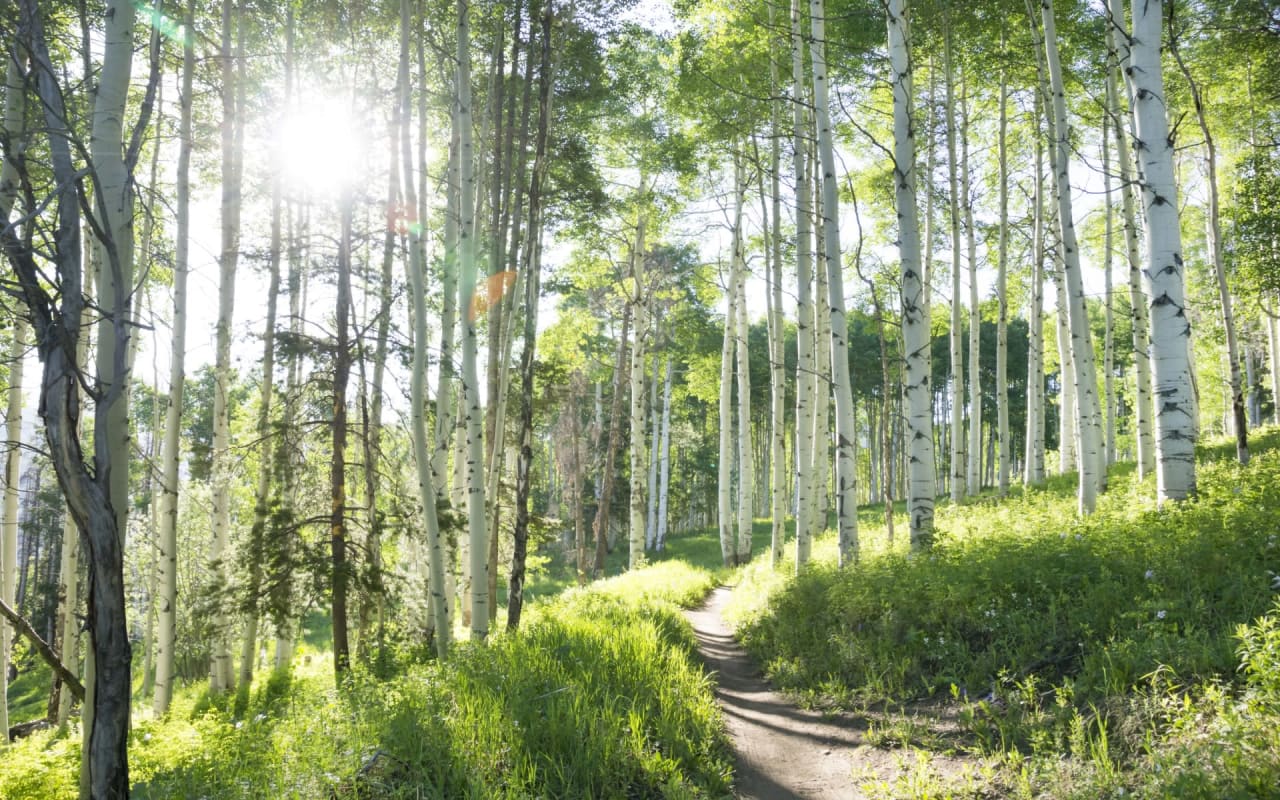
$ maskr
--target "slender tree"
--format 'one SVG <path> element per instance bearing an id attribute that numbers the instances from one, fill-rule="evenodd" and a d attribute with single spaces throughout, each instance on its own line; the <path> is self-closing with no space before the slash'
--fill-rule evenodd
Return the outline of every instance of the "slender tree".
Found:
<path id="1" fill-rule="evenodd" d="M 1130 57 L 1128 74 L 1134 120 L 1133 129 L 1146 222 L 1147 246 L 1147 294 L 1150 299 L 1151 349 L 1154 397 L 1158 398 L 1154 419 L 1158 502 L 1183 500 L 1195 493 L 1195 415 L 1189 346 L 1191 327 L 1186 311 L 1185 281 L 1173 164 L 1173 145 L 1170 141 L 1160 52 L 1163 6 L 1162 0 L 1146 0 L 1132 3 L 1132 33 L 1128 38 Z M 1113 21 L 1120 21 L 1119 0 L 1110 0 L 1108 7 Z"/>
<path id="2" fill-rule="evenodd" d="M 821 183 L 823 242 L 822 256 L 827 278 L 831 371 L 835 400 L 836 469 L 835 473 L 839 552 L 839 563 L 844 566 L 857 562 L 858 554 L 856 463 L 856 421 L 846 344 L 847 332 L 844 303 L 843 266 L 840 245 L 838 190 L 829 107 L 829 78 L 826 57 L 825 9 L 824 0 L 811 0 L 810 13 L 812 36 L 810 51 L 812 60 Z"/>

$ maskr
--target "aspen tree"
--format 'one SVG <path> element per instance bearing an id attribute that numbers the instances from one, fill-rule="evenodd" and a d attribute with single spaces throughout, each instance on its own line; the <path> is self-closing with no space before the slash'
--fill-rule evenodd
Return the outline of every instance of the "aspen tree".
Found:
<path id="1" fill-rule="evenodd" d="M 997 431 L 999 446 L 999 465 L 998 488 L 1001 497 L 1007 494 L 1010 482 L 1012 456 L 1009 425 L 1008 352 L 1008 321 L 1007 268 L 1009 239 L 1008 198 L 1009 172 L 1007 146 L 1008 112 L 1008 81 L 1006 68 L 1001 67 L 999 83 L 999 114 L 997 140 L 999 211 L 999 235 L 997 263 L 996 291 L 998 306 L 996 368 Z M 1034 406 L 1028 405 L 1026 417 L 1028 421 L 1035 412 Z M 1004 48 L 1006 34 L 1002 26 L 1001 37 L 1002 52 Z"/>
<path id="2" fill-rule="evenodd" d="M 671 356 L 667 355 L 665 362 L 665 377 L 663 383 L 663 398 L 662 402 L 661 437 L 659 448 L 660 471 L 658 492 L 659 496 L 655 538 L 655 548 L 659 553 L 664 550 L 668 526 L 668 514 L 671 458 L 670 454 L 673 362 Z"/>
<path id="3" fill-rule="evenodd" d="M 626 303 L 623 309 L 622 325 L 614 360 L 613 393 L 610 404 L 608 444 L 605 449 L 604 468 L 599 500 L 593 526 L 596 543 L 593 565 L 593 578 L 604 578 L 606 557 L 608 550 L 608 538 L 611 522 L 610 509 L 615 478 L 615 462 L 622 438 L 622 407 L 625 394 L 624 387 L 627 382 L 626 357 L 632 310 L 631 304 Z"/>
<path id="4" fill-rule="evenodd" d="M 629 283 L 630 303 L 634 306 L 635 329 L 630 356 L 630 474 L 629 523 L 628 530 L 629 568 L 636 569 L 644 564 L 645 494 L 645 443 L 644 384 L 649 312 L 645 258 L 646 254 L 647 200 L 646 176 L 642 166 L 637 194 L 638 213 L 635 237 L 632 247 Z"/>
<path id="5" fill-rule="evenodd" d="M 450 605 L 445 590 L 445 553 L 437 515 L 438 496 L 433 483 L 436 477 L 432 469 L 426 420 L 425 388 L 428 344 L 424 252 L 422 245 L 424 218 L 419 216 L 418 225 L 409 228 L 410 244 L 406 266 L 413 307 L 413 371 L 411 377 L 410 430 L 418 483 L 418 500 L 421 506 L 427 543 L 429 614 L 433 621 L 436 653 L 442 659 L 447 656 L 451 645 L 452 626 L 449 615 Z M 409 82 L 410 0 L 400 0 L 400 54 L 399 67 L 401 146 L 403 192 L 407 208 L 416 208 L 417 198 L 409 133 L 411 89 Z"/>
<path id="6" fill-rule="evenodd" d="M 1158 503 L 1185 499 L 1195 493 L 1195 414 L 1189 346 L 1191 328 L 1186 313 L 1184 271 L 1173 165 L 1173 147 L 1169 135 L 1160 52 L 1163 3 L 1159 0 L 1131 3 L 1133 28 L 1130 43 L 1129 79 L 1134 120 L 1134 135 L 1146 223 L 1147 248 L 1146 287 L 1150 299 L 1151 349 L 1154 397 L 1158 398 L 1154 419 Z M 1109 7 L 1113 20 L 1120 20 L 1118 0 L 1111 0 Z"/>
<path id="7" fill-rule="evenodd" d="M 646 495 L 648 507 L 646 513 L 645 544 L 646 550 L 652 550 L 656 548 L 657 530 L 658 479 L 660 455 L 661 426 L 659 422 L 660 390 L 662 383 L 660 372 L 663 362 L 656 351 L 652 360 L 653 372 L 650 382 L 649 415 L 652 422 L 649 437 L 648 477 Z M 659 349 L 660 314 L 655 314 L 654 332 L 655 344 L 655 351 Z"/>
<path id="8" fill-rule="evenodd" d="M 771 390 L 770 437 L 771 490 L 771 563 L 775 568 L 782 559 L 787 509 L 786 446 L 786 415 L 785 334 L 783 328 L 782 293 L 781 180 L 781 140 L 783 136 L 778 58 L 769 58 L 770 86 L 775 98 L 770 104 L 770 188 L 771 214 L 766 213 L 763 218 L 772 220 L 772 235 L 767 242 L 769 265 L 770 386 Z M 768 3 L 769 31 L 775 31 L 777 4 Z"/>
<path id="9" fill-rule="evenodd" d="M 125 150 L 125 103 L 131 75 L 135 10 L 132 4 L 113 0 L 106 5 L 100 80 L 93 101 L 92 128 L 87 159 L 92 168 L 94 233 L 102 264 L 97 302 L 101 313 L 94 404 L 93 470 L 74 428 L 79 415 L 80 382 L 75 359 L 84 302 L 80 234 L 80 207 L 63 91 L 47 47 L 40 10 L 29 0 L 20 5 L 19 38 L 32 63 L 44 123 L 39 132 L 47 144 L 54 189 L 49 201 L 57 216 L 47 236 L 46 264 L 38 265 L 35 252 L 10 229 L 0 232 L 6 256 L 13 268 L 34 330 L 37 349 L 44 366 L 40 403 L 47 445 L 70 511 L 91 551 L 88 629 L 91 636 L 92 687 L 83 715 L 82 795 L 98 798 L 127 797 L 129 785 L 127 757 L 131 678 L 123 574 L 123 535 L 127 518 L 128 431 L 127 426 L 128 365 L 126 357 L 131 326 L 130 293 L 133 285 L 132 174 L 153 101 L 158 71 L 158 36 L 152 36 L 151 76 L 136 125 Z M 47 285 L 56 280 L 56 293 Z"/>
<path id="10" fill-rule="evenodd" d="M 1116 400 L 1114 382 L 1113 290 L 1112 272 L 1113 258 L 1113 217 L 1109 136 L 1110 116 L 1104 113 L 1102 129 L 1102 167 L 1104 183 L 1103 200 L 1104 228 L 1103 263 L 1104 281 L 1104 383 L 1105 405 L 1104 449 L 1106 466 L 1114 463 L 1116 456 L 1116 435 L 1115 414 Z"/>
<path id="11" fill-rule="evenodd" d="M 807 120 L 804 103 L 804 86 L 802 12 L 801 0 L 791 0 L 791 45 L 792 67 L 791 101 L 793 112 L 793 166 L 795 186 L 796 260 L 797 282 L 797 342 L 795 463 L 796 467 L 796 569 L 800 570 L 809 559 L 815 524 L 812 499 L 820 489 L 814 485 L 811 464 L 816 447 L 813 436 L 815 367 L 813 348 L 814 310 L 811 289 L 813 265 L 812 259 L 811 192 L 808 179 L 807 146 Z"/>
<path id="12" fill-rule="evenodd" d="M 719 400 L 719 418 L 717 504 L 719 537 L 724 567 L 730 567 L 736 564 L 737 553 L 732 506 L 733 426 L 733 411 L 732 402 L 735 330 L 738 311 L 738 297 L 735 286 L 734 274 L 736 270 L 737 237 L 741 222 L 740 186 L 735 186 L 734 251 L 726 281 L 727 308 L 722 343 Z"/>
<path id="13" fill-rule="evenodd" d="M 1133 353 L 1136 391 L 1134 404 L 1137 472 L 1140 479 L 1154 470 L 1154 451 L 1148 301 L 1142 287 L 1141 262 L 1134 192 L 1134 165 L 1125 121 L 1129 115 L 1121 110 L 1118 87 L 1118 76 L 1127 66 L 1129 59 L 1128 37 L 1116 37 L 1117 26 L 1122 29 L 1122 13 L 1117 5 L 1109 4 L 1106 38 L 1110 61 L 1106 77 L 1106 99 L 1111 118 L 1119 172 L 1119 183 L 1128 275 L 1128 292 L 1130 301 Z"/>
<path id="14" fill-rule="evenodd" d="M 220 234 L 218 313 L 216 327 L 212 465 L 212 533 L 209 560 L 215 586 L 225 587 L 230 578 L 227 560 L 231 543 L 231 489 L 232 467 L 230 449 L 231 328 L 233 324 L 236 274 L 240 247 L 242 126 L 237 67 L 243 54 L 233 49 L 233 31 L 243 27 L 242 12 L 232 0 L 223 0 L 219 57 L 222 85 Z M 210 690 L 216 694 L 230 691 L 234 684 L 228 620 L 218 620 L 213 638 L 210 671 Z"/>
<path id="15" fill-rule="evenodd" d="M 1236 447 L 1237 460 L 1243 465 L 1249 462 L 1248 434 L 1248 421 L 1245 408 L 1244 385 L 1242 380 L 1240 350 L 1232 298 L 1227 279 L 1219 197 L 1216 144 L 1208 123 L 1203 90 L 1179 52 L 1176 36 L 1171 33 L 1169 48 L 1187 83 L 1200 130 L 1203 137 L 1208 195 L 1208 218 L 1206 222 L 1207 243 L 1218 294 L 1219 309 L 1225 334 L 1232 426 Z"/>
<path id="16" fill-rule="evenodd" d="M 745 237 L 742 229 L 746 184 L 741 153 L 735 153 L 735 229 L 731 267 L 731 292 L 735 295 L 734 344 L 736 353 L 738 438 L 738 525 L 735 563 L 745 563 L 750 560 L 752 549 L 752 529 L 755 487 L 755 477 L 751 430 L 751 393 L 748 350 L 748 336 L 749 324 L 746 305 L 746 276 Z"/>
<path id="17" fill-rule="evenodd" d="M 541 16 L 540 63 L 538 102 L 539 108 L 533 174 L 529 189 L 529 221 L 523 269 L 525 310 L 520 371 L 521 387 L 519 421 L 520 441 L 516 472 L 516 514 L 514 534 L 514 549 L 508 587 L 508 629 L 513 630 L 519 626 L 523 604 L 526 552 L 530 519 L 529 505 L 532 487 L 533 453 L 533 399 L 542 244 L 543 187 L 548 169 L 548 131 L 552 115 L 553 82 L 552 43 L 553 10 L 550 0 L 546 0 Z M 532 51 L 527 57 L 532 61 Z"/>
<path id="18" fill-rule="evenodd" d="M 10 338 L 7 437 L 10 443 L 4 470 L 5 486 L 3 526 L 0 532 L 0 600 L 15 608 L 17 563 L 17 486 L 20 452 L 23 358 L 25 354 L 27 322 L 20 317 L 14 323 Z M 6 46 L 5 103 L 1 131 L 4 137 L 3 163 L 0 167 L 0 222 L 7 226 L 18 195 L 20 179 L 19 160 L 26 150 L 25 103 L 24 85 L 26 76 L 20 45 L 15 42 L 11 52 Z M 8 619 L 0 619 L 0 688 L 0 743 L 7 742 L 10 724 L 7 694 L 11 644 L 14 637 Z"/>
<path id="19" fill-rule="evenodd" d="M 158 582 L 156 657 L 153 709 L 157 715 L 166 713 L 172 698 L 175 676 L 177 580 L 177 517 L 178 509 L 181 413 L 185 389 L 185 354 L 190 237 L 190 160 L 194 143 L 192 114 L 194 63 L 194 36 L 183 36 L 183 61 L 180 96 L 179 149 L 176 179 L 176 218 L 174 276 L 174 299 L 170 361 L 169 389 L 165 411 L 165 426 L 162 462 L 160 525 L 157 537 Z M 195 0 L 188 0 L 184 14 L 184 30 L 194 31 Z"/>
<path id="20" fill-rule="evenodd" d="M 916 193 L 916 161 L 912 103 L 913 99 L 910 33 L 907 0 L 888 0 L 888 36 L 894 109 L 894 184 L 901 280 L 902 328 L 905 368 L 903 391 L 906 408 L 904 436 L 908 450 L 907 497 L 910 541 L 913 551 L 929 547 L 933 540 L 933 525 L 936 484 L 930 378 L 931 370 L 930 321 L 928 312 L 926 266 L 921 263 Z"/>
<path id="21" fill-rule="evenodd" d="M 1070 329 L 1070 354 L 1074 369 L 1077 428 L 1076 442 L 1079 468 L 1079 512 L 1086 515 L 1095 509 L 1097 492 L 1104 484 L 1105 463 L 1101 449 L 1100 411 L 1092 341 L 1083 295 L 1083 282 L 1072 212 L 1071 187 L 1069 177 L 1070 150 L 1063 78 L 1059 60 L 1052 0 L 1043 0 L 1041 8 L 1046 67 L 1051 93 L 1051 112 L 1055 125 L 1050 155 L 1058 204 L 1059 243 L 1062 261 L 1067 316 Z"/>
<path id="22" fill-rule="evenodd" d="M 968 440 L 966 450 L 966 494 L 970 496 L 978 494 L 982 485 L 981 471 L 982 451 L 982 398 L 980 380 L 980 338 L 981 320 L 977 282 L 976 236 L 973 220 L 973 204 L 970 194 L 973 190 L 970 177 L 969 138 L 969 78 L 965 73 L 961 78 L 960 114 L 961 176 L 961 199 L 964 219 L 969 295 L 968 356 Z"/>
<path id="23" fill-rule="evenodd" d="M 825 9 L 824 0 L 811 0 L 810 16 L 812 31 L 811 54 L 814 82 L 814 103 L 817 117 L 818 147 L 821 176 L 821 209 L 823 220 L 823 256 L 827 278 L 831 370 L 835 399 L 836 467 L 835 471 L 839 553 L 839 563 L 844 566 L 857 562 L 858 554 L 856 464 L 856 421 L 849 370 L 843 284 L 843 266 L 840 245 L 838 190 L 828 101 L 829 85 L 826 57 Z"/>
<path id="24" fill-rule="evenodd" d="M 952 49 L 952 30 L 949 17 L 944 23 L 944 63 L 950 223 L 952 260 L 951 264 L 950 399 L 950 495 L 953 502 L 958 502 L 966 493 L 965 440 L 963 422 L 963 388 L 964 382 L 962 340 L 961 294 L 960 189 L 958 171 L 955 88 L 955 70 Z"/>
<path id="25" fill-rule="evenodd" d="M 1028 366 L 1027 370 L 1026 431 L 1024 483 L 1031 486 L 1040 483 L 1045 479 L 1044 452 L 1045 447 L 1044 386 L 1043 301 L 1045 248 L 1044 244 L 1045 214 L 1043 169 L 1044 165 L 1044 151 L 1043 138 L 1038 134 L 1042 111 L 1042 98 L 1038 91 L 1035 96 L 1033 117 L 1038 135 L 1034 135 L 1034 162 L 1033 217 L 1028 324 Z"/>
<path id="26" fill-rule="evenodd" d="M 459 203 L 458 272 L 458 303 L 461 329 L 460 346 L 462 353 L 462 429 L 465 433 L 465 483 L 469 542 L 471 635 L 474 640 L 484 640 L 488 634 L 488 559 L 482 431 L 483 414 L 479 394 L 476 324 L 480 311 L 476 301 L 477 276 L 476 209 L 475 195 L 477 183 L 473 148 L 469 0 L 463 0 L 457 4 L 456 40 L 457 72 L 453 126 L 458 140 L 460 194 Z"/>

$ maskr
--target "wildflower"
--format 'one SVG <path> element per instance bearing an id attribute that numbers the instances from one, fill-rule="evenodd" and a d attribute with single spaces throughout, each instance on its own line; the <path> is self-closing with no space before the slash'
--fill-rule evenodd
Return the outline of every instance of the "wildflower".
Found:
<path id="1" fill-rule="evenodd" d="M 1084 537 L 1083 536 L 1082 534 L 1077 533 L 1075 536 L 1076 541 L 1082 541 Z"/>
<path id="2" fill-rule="evenodd" d="M 234 728 L 238 730 L 242 728 L 243 726 L 243 721 L 241 720 L 237 720 L 234 725 Z"/>
<path id="3" fill-rule="evenodd" d="M 1159 610 L 1156 614 L 1156 619 L 1161 620 L 1165 619 L 1166 615 L 1166 610 Z"/>
<path id="4" fill-rule="evenodd" d="M 1155 573 L 1153 569 L 1147 569 L 1143 577 L 1147 580 L 1151 580 L 1155 577 Z"/>
<path id="5" fill-rule="evenodd" d="M 1268 570 L 1268 574 L 1272 577 L 1271 584 L 1271 588 L 1274 590 L 1280 590 L 1280 575 L 1278 575 L 1273 571 Z"/>
<path id="6" fill-rule="evenodd" d="M 996 611 L 993 609 L 988 609 L 984 612 L 984 616 L 990 618 L 994 618 L 996 615 Z"/>

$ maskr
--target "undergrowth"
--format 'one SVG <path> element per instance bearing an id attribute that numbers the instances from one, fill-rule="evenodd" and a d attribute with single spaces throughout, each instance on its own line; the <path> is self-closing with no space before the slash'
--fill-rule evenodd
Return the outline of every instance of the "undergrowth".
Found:
<path id="1" fill-rule="evenodd" d="M 732 610 L 744 643 L 766 665 L 770 678 L 805 701 L 857 710 L 913 703 L 945 704 L 959 721 L 959 734 L 945 744 L 1003 762 L 997 793 L 1029 797 L 1280 797 L 1280 608 L 1273 604 L 1280 582 L 1280 457 L 1274 431 L 1254 439 L 1255 456 L 1249 467 L 1202 455 L 1197 499 L 1156 510 L 1151 480 L 1137 482 L 1130 467 L 1117 467 L 1094 515 L 1077 519 L 1071 475 L 998 501 L 987 497 L 937 509 L 938 544 L 927 554 L 910 554 L 902 541 L 890 548 L 864 528 L 872 544 L 856 568 L 837 570 L 830 540 L 814 550 L 818 557 L 796 577 L 758 565 L 747 567 Z"/>
<path id="2" fill-rule="evenodd" d="M 526 798 L 530 797 L 677 798 L 719 797 L 727 794 L 730 776 L 723 726 L 706 677 L 694 657 L 695 640 L 678 606 L 698 601 L 716 581 L 709 572 L 670 561 L 613 579 L 534 607 L 520 633 L 495 635 L 486 645 L 461 643 L 448 661 L 418 664 L 385 682 L 357 668 L 339 691 L 321 660 L 260 680 L 248 697 L 211 702 L 193 690 L 180 694 L 171 713 L 163 719 L 136 718 L 129 747 L 134 798 Z M 74 797 L 79 737 L 43 731 L 16 745 L 0 761 L 0 797 L 10 800 Z"/>

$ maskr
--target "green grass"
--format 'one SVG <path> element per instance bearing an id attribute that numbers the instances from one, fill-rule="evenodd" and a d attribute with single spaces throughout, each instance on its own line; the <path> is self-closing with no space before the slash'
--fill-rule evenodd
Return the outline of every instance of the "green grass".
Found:
<path id="1" fill-rule="evenodd" d="M 910 555 L 902 539 L 888 547 L 876 525 L 864 525 L 864 557 L 855 569 L 835 568 L 831 536 L 817 542 L 814 563 L 794 578 L 790 564 L 776 573 L 759 564 L 746 568 L 733 611 L 743 639 L 776 681 L 810 703 L 865 709 L 875 704 L 946 702 L 958 713 L 963 736 L 947 745 L 1006 760 L 1002 790 L 1016 796 L 1100 797 L 1124 790 L 1129 796 L 1232 797 L 1275 796 L 1280 773 L 1277 727 L 1280 722 L 1280 638 L 1271 622 L 1280 552 L 1280 433 L 1273 429 L 1253 438 L 1255 459 L 1243 469 L 1218 445 L 1202 453 L 1197 500 L 1156 511 L 1152 481 L 1137 482 L 1130 464 L 1118 466 L 1094 516 L 1075 518 L 1074 479 L 1066 475 L 998 502 L 985 496 L 937 509 L 938 543 L 928 555 Z M 1239 670 L 1246 650 L 1260 667 Z"/>
<path id="2" fill-rule="evenodd" d="M 385 682 L 358 668 L 341 690 L 335 690 L 327 659 L 314 658 L 291 675 L 263 676 L 241 704 L 230 698 L 212 704 L 196 686 L 179 693 L 171 714 L 158 720 L 137 709 L 130 750 L 134 797 L 315 798 L 721 797 L 728 793 L 730 771 L 721 718 L 695 654 L 695 641 L 679 606 L 698 602 L 717 581 L 714 573 L 671 560 L 535 605 L 519 633 L 494 635 L 486 646 L 462 642 L 448 661 L 417 664 Z M 0 796 L 8 800 L 73 797 L 79 736 L 43 732 L 15 745 L 0 761 Z"/>

